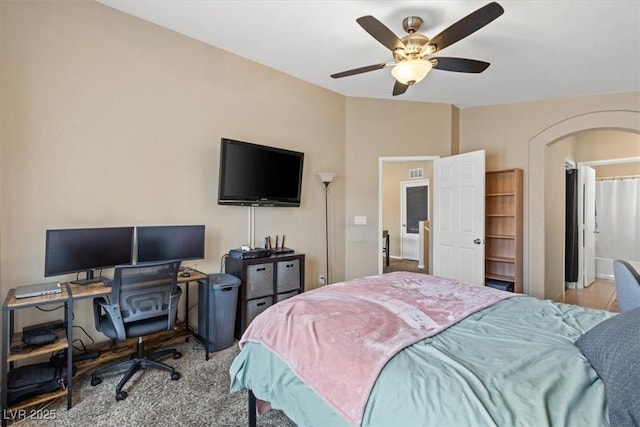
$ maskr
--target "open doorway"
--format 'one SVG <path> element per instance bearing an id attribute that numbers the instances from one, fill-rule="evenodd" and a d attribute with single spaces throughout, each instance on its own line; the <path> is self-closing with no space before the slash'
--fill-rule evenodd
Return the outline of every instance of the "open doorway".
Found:
<path id="1" fill-rule="evenodd" d="M 378 272 L 382 274 L 385 270 L 389 271 L 400 264 L 403 259 L 402 246 L 403 223 L 401 210 L 402 188 L 401 182 L 432 181 L 433 166 L 432 161 L 440 156 L 412 156 L 408 157 L 379 157 L 379 222 L 379 258 Z M 400 269 L 418 271 L 419 259 L 408 259 Z M 386 268 L 386 257 L 383 256 L 387 240 L 390 263 L 390 267 Z M 428 206 L 428 218 L 432 212 L 430 187 L 427 194 Z M 430 251 L 423 251 L 423 255 L 430 254 Z M 410 254 L 409 258 L 416 258 Z"/>
<path id="2" fill-rule="evenodd" d="M 565 186 L 557 184 L 565 179 L 565 160 L 570 159 L 575 160 L 575 169 L 588 164 L 609 168 L 604 164 L 618 161 L 611 158 L 636 157 L 640 152 L 640 138 L 638 133 L 615 129 L 588 129 L 569 134 L 544 145 L 544 175 L 535 180 L 534 169 L 530 169 L 531 176 L 529 180 L 530 188 L 535 183 L 544 182 L 544 225 L 545 229 L 544 250 L 544 280 L 531 282 L 532 270 L 529 270 L 529 284 L 545 283 L 544 297 L 559 300 L 563 300 L 567 268 L 566 263 L 566 241 L 558 237 L 566 235 L 567 222 L 565 216 Z M 577 218 L 576 223 L 579 228 L 576 233 L 580 240 L 576 249 L 584 249 L 586 244 L 586 232 L 597 239 L 598 233 L 592 220 L 590 230 L 587 222 Z M 588 265 L 584 264 L 576 268 L 578 274 L 573 287 L 584 287 L 584 274 Z M 586 201 L 581 183 L 577 192 L 581 199 L 577 202 L 578 212 L 583 212 Z M 598 171 L 597 177 L 620 175 L 622 171 Z M 538 198 L 533 204 L 530 199 L 529 209 L 530 214 L 542 199 Z M 579 261 L 582 257 L 579 252 L 575 260 Z M 535 272 L 537 276 L 541 272 L 539 267 Z M 594 273 L 588 276 L 598 278 Z M 595 206 L 589 211 L 596 212 Z M 585 281 L 592 283 L 592 279 Z"/>
<path id="3" fill-rule="evenodd" d="M 401 190 L 400 217 L 401 221 L 400 234 L 400 257 L 405 260 L 421 261 L 420 246 L 425 244 L 424 239 L 424 234 L 421 235 L 420 228 L 424 226 L 424 222 L 429 220 L 429 179 L 424 179 L 421 178 L 409 181 L 401 181 Z M 424 168 L 410 169 L 410 176 L 413 171 L 415 175 L 423 176 Z"/>
<path id="4" fill-rule="evenodd" d="M 640 214 L 640 156 L 584 162 L 579 163 L 579 169 L 583 209 L 579 213 L 579 222 L 583 228 L 580 234 L 579 255 L 579 287 L 588 287 L 596 278 L 613 280 L 613 260 L 622 259 L 632 264 L 636 270 L 640 270 L 640 227 L 637 220 Z M 590 205 L 586 203 L 592 196 L 593 201 Z M 638 140 L 638 151 L 640 154 L 640 140 Z M 594 179 L 585 179 L 593 174 Z"/>

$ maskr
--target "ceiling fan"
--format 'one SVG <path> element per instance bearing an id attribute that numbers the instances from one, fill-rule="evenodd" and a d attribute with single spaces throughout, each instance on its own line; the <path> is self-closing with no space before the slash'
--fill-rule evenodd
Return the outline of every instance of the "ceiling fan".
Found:
<path id="1" fill-rule="evenodd" d="M 471 59 L 448 57 L 429 57 L 433 54 L 459 41 L 485 26 L 503 14 L 504 10 L 498 3 L 492 2 L 478 9 L 450 26 L 431 39 L 419 33 L 423 20 L 416 16 L 410 16 L 403 19 L 403 29 L 409 34 L 399 39 L 389 28 L 372 16 L 363 16 L 356 20 L 361 27 L 392 52 L 394 61 L 361 67 L 331 75 L 332 78 L 339 78 L 381 69 L 392 67 L 391 74 L 396 80 L 393 89 L 393 97 L 405 93 L 408 87 L 422 80 L 431 69 L 468 73 L 481 73 L 491 64 L 487 62 Z"/>

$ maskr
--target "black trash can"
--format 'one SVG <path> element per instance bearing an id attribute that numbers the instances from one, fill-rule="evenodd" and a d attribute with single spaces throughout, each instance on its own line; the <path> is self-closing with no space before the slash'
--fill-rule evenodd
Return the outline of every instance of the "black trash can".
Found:
<path id="1" fill-rule="evenodd" d="M 218 351 L 229 347 L 233 344 L 237 301 L 240 279 L 230 274 L 219 273 L 209 275 L 209 285 L 200 284 L 198 295 L 198 337 L 209 345 L 209 351 Z"/>

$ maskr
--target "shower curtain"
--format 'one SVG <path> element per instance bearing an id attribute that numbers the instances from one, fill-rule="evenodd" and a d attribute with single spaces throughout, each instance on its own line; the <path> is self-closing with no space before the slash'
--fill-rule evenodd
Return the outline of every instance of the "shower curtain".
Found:
<path id="1" fill-rule="evenodd" d="M 596 258 L 601 258 L 607 260 L 622 259 L 633 263 L 640 262 L 640 177 L 636 178 L 628 178 L 596 181 L 596 228 L 598 232 L 596 240 Z"/>

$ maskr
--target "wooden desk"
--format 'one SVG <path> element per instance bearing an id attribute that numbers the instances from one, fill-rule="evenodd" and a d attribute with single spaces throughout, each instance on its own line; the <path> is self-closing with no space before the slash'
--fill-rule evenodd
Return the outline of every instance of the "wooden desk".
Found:
<path id="1" fill-rule="evenodd" d="M 62 284 L 62 292 L 58 294 L 17 299 L 15 295 L 15 289 L 10 290 L 2 306 L 2 354 L 1 401 L 3 413 L 2 426 L 6 426 L 12 412 L 29 407 L 67 395 L 67 409 L 72 408 L 72 397 L 73 377 L 68 375 L 66 389 L 29 398 L 8 407 L 8 372 L 16 361 L 22 361 L 35 356 L 47 355 L 55 351 L 67 350 L 67 372 L 72 372 L 73 358 L 73 301 L 110 295 L 111 287 L 100 282 L 86 285 L 80 285 L 67 282 Z M 9 353 L 10 345 L 21 342 L 22 333 L 15 333 L 14 310 L 50 304 L 62 304 L 65 309 L 66 334 L 62 331 L 58 332 L 58 339 L 52 343 L 43 346 L 31 348 L 18 353 Z M 210 277 L 206 274 L 192 269 L 186 269 L 190 274 L 189 278 L 178 275 L 177 283 L 185 288 L 186 309 L 184 322 L 177 322 L 175 330 L 163 332 L 150 336 L 151 348 L 186 339 L 194 334 L 189 325 L 189 283 L 195 282 L 207 285 Z M 137 340 L 133 339 L 117 344 L 113 349 L 108 341 L 100 344 L 95 348 L 104 351 L 97 360 L 88 360 L 76 363 L 79 371 L 83 371 L 108 361 L 130 355 L 136 348 Z M 205 343 L 207 361 L 209 356 L 208 343 Z"/>

